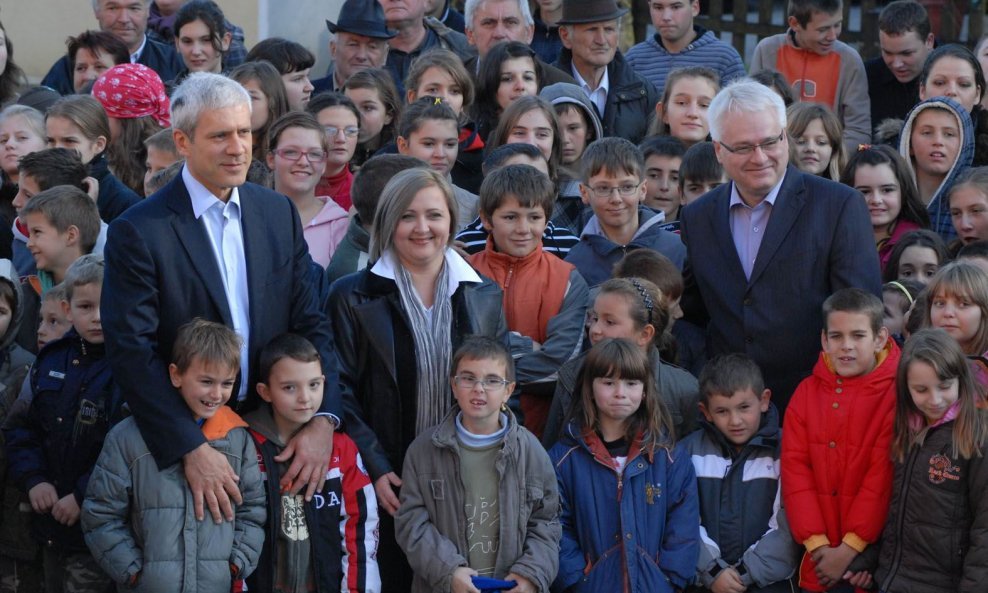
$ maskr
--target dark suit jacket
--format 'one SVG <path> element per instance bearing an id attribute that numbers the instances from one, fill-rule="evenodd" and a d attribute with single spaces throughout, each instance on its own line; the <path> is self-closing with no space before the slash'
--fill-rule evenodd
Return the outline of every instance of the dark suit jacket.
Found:
<path id="1" fill-rule="evenodd" d="M 164 82 L 172 81 L 185 68 L 182 59 L 176 51 L 173 45 L 169 45 L 147 38 L 147 42 L 138 62 L 154 70 Z M 61 56 L 53 65 L 42 81 L 42 85 L 50 87 L 63 95 L 70 95 L 75 93 L 73 82 L 73 75 L 68 56 Z"/>
<path id="2" fill-rule="evenodd" d="M 187 189 L 180 174 L 160 191 L 131 208 L 110 225 L 105 252 L 106 268 L 101 310 L 108 354 L 114 375 L 159 466 L 165 468 L 205 441 L 203 436 L 178 392 L 170 384 L 167 369 L 178 328 L 196 316 L 233 326 L 220 273 L 203 223 L 195 218 Z M 330 325 L 320 306 L 320 299 L 310 273 L 310 259 L 297 213 L 286 197 L 250 183 L 239 187 L 249 292 L 250 338 L 248 348 L 250 363 L 247 396 L 239 411 L 256 406 L 256 369 L 259 350 L 276 335 L 291 331 L 307 337 L 320 352 L 327 385 L 321 410 L 343 418 L 336 359 Z"/>
<path id="3" fill-rule="evenodd" d="M 850 188 L 788 167 L 756 259 L 750 281 L 746 278 L 732 238 L 729 216 L 731 184 L 722 185 L 683 209 L 681 232 L 687 248 L 689 266 L 683 302 L 693 319 L 708 319 L 708 355 L 729 352 L 746 352 L 760 367 L 781 414 L 799 381 L 810 374 L 821 350 L 822 303 L 830 294 L 845 287 L 857 287 L 881 295 L 879 264 L 867 207 L 862 195 Z"/>

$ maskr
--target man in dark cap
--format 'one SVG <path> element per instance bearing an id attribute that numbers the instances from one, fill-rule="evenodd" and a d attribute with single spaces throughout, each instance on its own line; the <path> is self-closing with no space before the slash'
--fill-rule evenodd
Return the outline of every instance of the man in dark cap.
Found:
<path id="1" fill-rule="evenodd" d="M 387 28 L 382 7 L 376 0 L 346 0 L 339 13 L 338 22 L 334 23 L 327 19 L 326 23 L 331 35 L 329 47 L 332 60 L 326 77 L 313 81 L 314 93 L 329 91 L 342 92 L 343 85 L 348 77 L 358 71 L 370 68 L 379 68 L 383 66 L 388 54 L 388 40 L 396 35 Z"/>
<path id="2" fill-rule="evenodd" d="M 649 116 L 660 98 L 654 86 L 634 71 L 617 48 L 620 35 L 620 18 L 629 11 L 619 6 L 616 0 L 563 0 L 563 16 L 559 21 L 561 38 L 564 48 L 555 66 L 572 75 L 599 112 L 605 136 L 620 136 L 637 144 L 646 134 Z"/>

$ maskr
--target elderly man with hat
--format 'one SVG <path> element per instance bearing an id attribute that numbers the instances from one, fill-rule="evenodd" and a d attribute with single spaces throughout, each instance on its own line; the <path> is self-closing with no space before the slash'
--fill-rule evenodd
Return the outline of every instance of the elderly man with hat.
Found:
<path id="1" fill-rule="evenodd" d="M 619 136 L 636 143 L 646 135 L 649 117 L 660 97 L 653 85 L 634 71 L 617 48 L 620 35 L 620 18 L 629 11 L 619 6 L 615 0 L 563 0 L 562 17 L 559 21 L 561 38 L 564 48 L 555 66 L 572 75 L 600 114 L 605 136 Z"/>
<path id="2" fill-rule="evenodd" d="M 346 0 L 341 9 L 336 24 L 327 19 L 326 23 L 331 35 L 329 46 L 330 54 L 332 60 L 326 77 L 313 81 L 314 94 L 325 91 L 342 92 L 345 81 L 355 72 L 366 69 L 383 67 L 388 54 L 388 40 L 394 37 L 396 33 L 387 28 L 383 10 L 378 0 Z"/>

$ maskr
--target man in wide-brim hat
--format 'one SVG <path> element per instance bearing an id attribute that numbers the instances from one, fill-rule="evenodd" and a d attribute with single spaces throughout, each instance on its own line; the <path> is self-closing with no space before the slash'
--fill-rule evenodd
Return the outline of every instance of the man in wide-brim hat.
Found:
<path id="1" fill-rule="evenodd" d="M 370 68 L 379 68 L 384 65 L 388 52 L 388 40 L 394 37 L 396 33 L 387 28 L 383 10 L 378 0 L 345 0 L 336 23 L 326 19 L 327 27 L 332 35 L 329 46 L 332 63 L 327 77 L 312 82 L 316 93 L 327 90 L 341 91 L 347 78 L 358 71 Z"/>

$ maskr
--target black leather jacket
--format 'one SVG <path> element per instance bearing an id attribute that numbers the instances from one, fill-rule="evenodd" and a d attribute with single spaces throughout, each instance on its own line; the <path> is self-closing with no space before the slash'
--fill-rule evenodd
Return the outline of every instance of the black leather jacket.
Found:
<path id="1" fill-rule="evenodd" d="M 417 374 L 413 336 L 407 316 L 402 307 L 397 285 L 394 281 L 363 270 L 339 279 L 332 285 L 327 304 L 338 351 L 341 381 L 351 389 L 355 397 L 344 402 L 346 431 L 357 444 L 367 470 L 374 480 L 391 471 L 399 472 L 403 465 L 404 455 L 415 436 Z M 453 318 L 451 335 L 454 351 L 467 335 L 485 335 L 507 343 L 507 328 L 504 316 L 502 291 L 494 282 L 484 277 L 482 283 L 462 283 L 452 296 Z"/>

